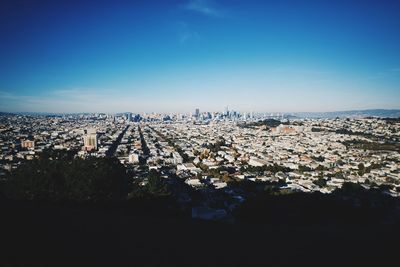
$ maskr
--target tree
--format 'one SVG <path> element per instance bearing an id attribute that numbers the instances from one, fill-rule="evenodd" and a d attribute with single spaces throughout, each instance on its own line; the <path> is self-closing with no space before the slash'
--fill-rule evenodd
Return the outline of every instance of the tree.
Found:
<path id="1" fill-rule="evenodd" d="M 323 171 L 327 169 L 323 166 L 321 165 L 320 165 L 314 170 L 319 171 Z"/>
<path id="2" fill-rule="evenodd" d="M 128 183 L 125 168 L 116 158 L 91 158 L 85 159 L 77 158 L 68 160 L 62 156 L 62 160 L 46 158 L 45 157 L 27 162 L 14 171 L 6 178 L 5 187 L 5 195 L 10 198 L 32 200 L 61 201 L 86 202 L 105 202 L 119 200 L 126 197 Z"/>
<path id="3" fill-rule="evenodd" d="M 326 186 L 327 185 L 327 181 L 323 178 L 319 178 L 319 179 L 312 182 L 322 188 Z"/>
<path id="4" fill-rule="evenodd" d="M 358 175 L 362 176 L 363 174 L 364 176 L 365 171 L 365 167 L 363 163 L 359 163 L 358 166 Z"/>
<path id="5" fill-rule="evenodd" d="M 160 176 L 155 170 L 153 170 L 149 173 L 148 178 L 148 182 L 146 186 L 147 192 L 154 196 L 167 196 L 171 195 L 171 191 L 166 182 Z"/>
<path id="6" fill-rule="evenodd" d="M 340 192 L 348 194 L 351 193 L 357 193 L 361 192 L 365 190 L 360 184 L 356 183 L 348 182 L 344 182 L 340 190 L 336 189 Z"/>
<path id="7" fill-rule="evenodd" d="M 339 159 L 338 159 L 336 163 L 339 167 L 340 166 L 344 165 L 344 164 L 343 160 Z"/>
<path id="8" fill-rule="evenodd" d="M 317 157 L 313 157 L 316 161 L 320 162 L 324 162 L 325 158 L 323 156 L 319 156 Z"/>
<path id="9" fill-rule="evenodd" d="M 300 172 L 308 172 L 313 170 L 310 168 L 310 167 L 302 165 L 298 165 L 300 166 L 298 168 Z"/>
<path id="10" fill-rule="evenodd" d="M 233 179 L 228 175 L 230 174 L 226 173 L 222 176 L 222 181 L 227 182 L 231 182 Z"/>
<path id="11" fill-rule="evenodd" d="M 200 180 L 202 179 L 202 173 L 198 172 L 200 173 L 197 173 L 196 178 Z"/>
<path id="12" fill-rule="evenodd" d="M 147 179 L 147 183 L 143 186 L 141 181 L 135 180 L 132 185 L 131 191 L 128 195 L 128 199 L 133 200 L 150 200 L 162 197 L 167 197 L 172 195 L 172 191 L 169 185 L 160 175 L 156 170 L 151 170 L 148 174 Z"/>

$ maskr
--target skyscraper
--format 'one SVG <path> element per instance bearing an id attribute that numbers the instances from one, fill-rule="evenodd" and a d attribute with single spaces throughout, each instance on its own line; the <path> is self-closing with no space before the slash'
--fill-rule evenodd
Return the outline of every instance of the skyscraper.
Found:
<path id="1" fill-rule="evenodd" d="M 128 122 L 132 121 L 132 113 L 129 112 L 124 115 L 126 115 L 126 119 Z"/>
<path id="2" fill-rule="evenodd" d="M 199 108 L 196 108 L 195 113 L 195 117 L 198 118 L 199 118 L 200 113 Z"/>
<path id="3" fill-rule="evenodd" d="M 95 130 L 88 130 L 86 136 L 85 134 L 83 138 L 84 140 L 84 145 L 83 149 L 88 151 L 93 150 L 97 150 L 98 143 L 98 139 L 97 134 Z"/>

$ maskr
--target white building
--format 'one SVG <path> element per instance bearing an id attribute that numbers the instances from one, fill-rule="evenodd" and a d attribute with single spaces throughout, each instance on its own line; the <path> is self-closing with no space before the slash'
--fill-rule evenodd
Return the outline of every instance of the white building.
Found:
<path id="1" fill-rule="evenodd" d="M 135 153 L 133 153 L 129 155 L 129 163 L 138 163 L 139 161 L 139 155 Z"/>
<path id="2" fill-rule="evenodd" d="M 84 141 L 84 150 L 89 150 L 87 151 L 93 150 L 97 150 L 98 144 L 98 137 L 96 133 L 89 133 L 91 134 L 87 134 L 83 137 Z"/>

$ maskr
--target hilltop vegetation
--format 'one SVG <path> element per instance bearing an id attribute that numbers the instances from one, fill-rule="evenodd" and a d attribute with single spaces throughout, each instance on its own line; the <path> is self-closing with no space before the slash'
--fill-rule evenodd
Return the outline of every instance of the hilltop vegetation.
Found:
<path id="1" fill-rule="evenodd" d="M 141 185 L 141 180 L 132 180 L 127 173 L 125 167 L 115 158 L 89 158 L 85 159 L 68 157 L 68 154 L 54 154 L 51 156 L 45 153 L 40 158 L 29 161 L 23 164 L 17 169 L 8 174 L 0 184 L 1 194 L 5 197 L 10 199 L 34 201 L 84 203 L 119 203 L 131 199 L 148 199 L 171 196 L 172 192 L 171 186 L 166 181 L 160 177 L 159 173 L 153 170 L 148 173 L 146 185 Z"/>
<path id="2" fill-rule="evenodd" d="M 23 164 L 16 170 L 10 173 L 3 182 L 3 192 L 6 197 L 13 199 L 18 199 L 48 201 L 56 202 L 63 201 L 86 202 L 102 202 L 117 201 L 123 199 L 128 187 L 128 182 L 124 166 L 120 164 L 117 159 L 103 158 L 90 158 L 86 159 L 76 158 L 68 158 L 65 156 L 60 159 L 52 159 L 48 157 L 43 157 L 29 161 Z"/>

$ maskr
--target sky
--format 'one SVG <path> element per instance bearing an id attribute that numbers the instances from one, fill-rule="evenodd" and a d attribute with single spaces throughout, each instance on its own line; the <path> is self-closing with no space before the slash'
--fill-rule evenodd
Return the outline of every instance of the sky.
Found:
<path id="1" fill-rule="evenodd" d="M 0 5 L 0 112 L 103 112 L 107 113 L 126 112 L 194 112 L 196 107 L 203 111 L 223 111 L 225 107 L 242 112 L 319 112 L 377 108 L 400 109 L 400 1 L 369 0 L 357 1 L 331 0 L 317 1 L 194 0 L 142 1 L 83 1 L 69 0 L 39 1 L 1 0 Z"/>

